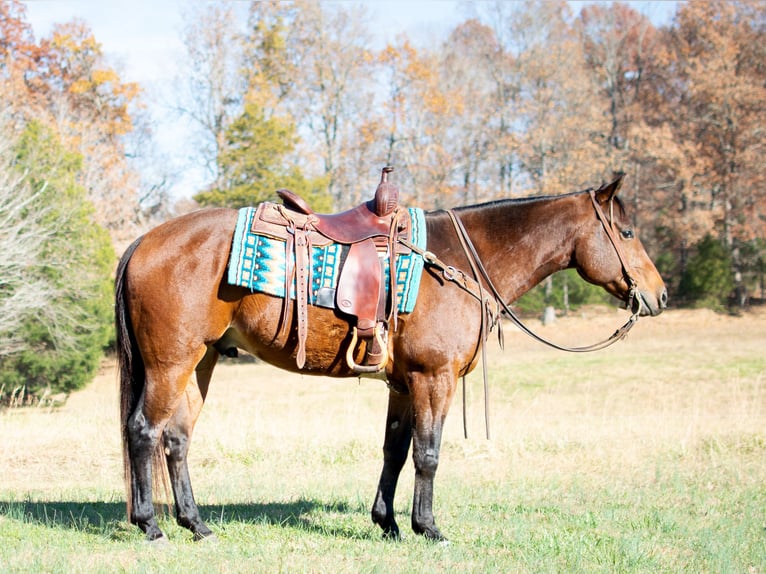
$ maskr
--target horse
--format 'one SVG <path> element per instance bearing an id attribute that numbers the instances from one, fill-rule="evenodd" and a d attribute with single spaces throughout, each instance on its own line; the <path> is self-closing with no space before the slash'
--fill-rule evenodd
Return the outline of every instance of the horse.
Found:
<path id="1" fill-rule="evenodd" d="M 435 541 L 446 540 L 434 521 L 433 506 L 434 478 L 439 462 L 443 426 L 460 377 L 472 371 L 478 362 L 478 345 L 484 336 L 484 303 L 450 279 L 473 264 L 455 225 L 457 220 L 504 303 L 508 305 L 554 272 L 574 267 L 585 280 L 599 286 L 634 309 L 635 314 L 657 316 L 668 304 L 664 282 L 642 245 L 617 194 L 622 177 L 600 188 L 546 197 L 506 199 L 425 214 L 428 255 L 414 311 L 400 316 L 388 339 L 391 359 L 384 369 L 389 391 L 383 450 L 383 465 L 371 512 L 372 520 L 389 539 L 401 536 L 393 505 L 399 476 L 411 447 L 415 476 L 411 521 L 413 532 Z M 169 482 L 174 497 L 176 520 L 199 540 L 215 536 L 201 518 L 192 490 L 187 459 L 194 426 L 207 396 L 214 368 L 221 354 L 239 348 L 281 369 L 296 371 L 295 303 L 287 305 L 292 320 L 289 335 L 279 338 L 284 299 L 228 284 L 225 275 L 238 211 L 222 207 L 193 212 L 162 223 L 135 241 L 119 260 L 115 283 L 117 342 L 120 384 L 120 414 L 129 521 L 140 528 L 149 542 L 165 539 L 156 519 L 152 496 L 159 475 Z M 357 377 L 344 360 L 349 337 L 349 322 L 334 310 L 309 305 L 305 362 L 301 373 L 337 377 Z M 443 261 L 441 268 L 427 261 Z"/>

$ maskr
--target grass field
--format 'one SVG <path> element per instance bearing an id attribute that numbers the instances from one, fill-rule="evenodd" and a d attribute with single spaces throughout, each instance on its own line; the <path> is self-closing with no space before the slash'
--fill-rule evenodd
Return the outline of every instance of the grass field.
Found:
<path id="1" fill-rule="evenodd" d="M 507 326 L 505 351 L 490 350 L 491 441 L 485 440 L 480 374 L 474 372 L 468 383 L 468 441 L 463 438 L 460 400 L 456 400 L 447 423 L 436 487 L 435 512 L 438 525 L 451 540 L 448 546 L 426 543 L 408 530 L 413 478 L 412 463 L 406 465 L 397 495 L 398 517 L 405 538 L 399 543 L 384 542 L 368 516 L 379 473 L 387 391 L 382 382 L 296 377 L 263 365 L 221 363 L 195 435 L 189 462 L 198 502 L 219 539 L 198 544 L 169 518 L 161 520 L 171 545 L 158 549 L 145 543 L 141 533 L 125 521 L 114 370 L 107 362 L 94 383 L 55 410 L 29 409 L 0 412 L 0 572 L 606 572 L 766 572 L 766 316 L 762 311 L 732 318 L 707 311 L 671 311 L 658 318 L 641 320 L 626 341 L 594 354 L 574 355 L 548 350 Z M 590 343 L 609 334 L 626 318 L 623 311 L 591 310 L 560 320 L 542 333 L 563 343 Z"/>

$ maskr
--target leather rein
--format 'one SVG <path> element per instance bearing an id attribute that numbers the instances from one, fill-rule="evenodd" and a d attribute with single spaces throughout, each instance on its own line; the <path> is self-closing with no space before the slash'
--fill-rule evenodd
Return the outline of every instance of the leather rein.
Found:
<path id="1" fill-rule="evenodd" d="M 408 242 L 404 245 L 423 256 L 427 266 L 439 268 L 446 280 L 453 282 L 480 301 L 482 306 L 482 312 L 479 339 L 470 364 L 475 360 L 480 350 L 482 355 L 484 390 L 485 426 L 487 439 L 490 439 L 489 414 L 488 377 L 485 344 L 489 332 L 498 324 L 499 345 L 503 346 L 503 338 L 499 320 L 501 314 L 505 314 L 520 330 L 539 342 L 558 350 L 576 353 L 590 352 L 603 349 L 623 339 L 638 320 L 643 307 L 641 297 L 637 295 L 637 283 L 630 273 L 630 267 L 618 240 L 614 226 L 614 201 L 610 200 L 610 215 L 608 219 L 596 198 L 595 191 L 591 189 L 588 193 L 597 216 L 614 248 L 620 262 L 624 278 L 630 288 L 626 305 L 633 311 L 626 323 L 605 340 L 588 346 L 570 347 L 555 343 L 537 334 L 524 324 L 499 293 L 481 260 L 462 222 L 452 209 L 446 211 L 452 223 L 470 266 L 473 278 L 469 277 L 463 272 L 440 261 L 432 252 L 419 249 Z M 465 374 L 463 374 L 463 413 L 464 433 L 467 438 Z M 482 283 L 486 283 L 491 297 L 486 294 Z"/>

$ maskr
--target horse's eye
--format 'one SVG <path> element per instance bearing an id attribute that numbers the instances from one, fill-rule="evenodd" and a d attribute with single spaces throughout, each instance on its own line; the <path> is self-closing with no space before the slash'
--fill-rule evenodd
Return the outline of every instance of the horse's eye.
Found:
<path id="1" fill-rule="evenodd" d="M 635 237 L 634 233 L 632 229 L 626 229 L 621 231 L 621 234 L 624 239 L 632 239 Z"/>

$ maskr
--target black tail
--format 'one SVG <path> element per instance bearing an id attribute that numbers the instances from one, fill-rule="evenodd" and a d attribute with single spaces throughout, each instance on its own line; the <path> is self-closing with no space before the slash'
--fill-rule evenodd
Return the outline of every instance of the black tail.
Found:
<path id="1" fill-rule="evenodd" d="M 127 513 L 129 519 L 132 512 L 132 496 L 131 463 L 129 451 L 127 428 L 128 419 L 135 408 L 143 389 L 145 382 L 145 376 L 144 365 L 135 338 L 127 306 L 127 296 L 126 273 L 129 262 L 133 254 L 143 238 L 139 238 L 125 251 L 118 265 L 115 283 L 115 320 L 116 328 L 118 365 L 119 369 L 120 419 L 126 491 L 127 495 Z"/>

